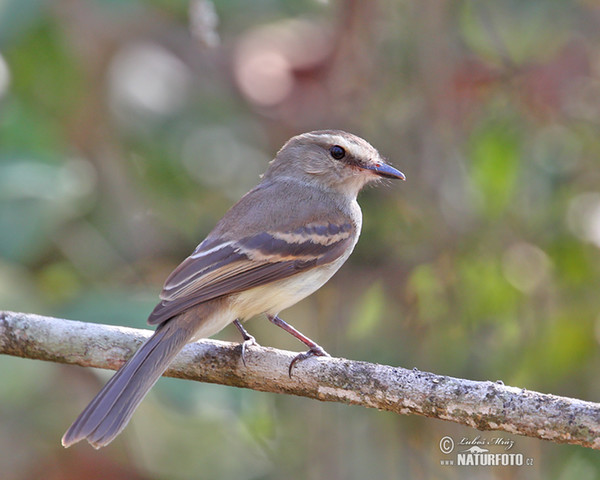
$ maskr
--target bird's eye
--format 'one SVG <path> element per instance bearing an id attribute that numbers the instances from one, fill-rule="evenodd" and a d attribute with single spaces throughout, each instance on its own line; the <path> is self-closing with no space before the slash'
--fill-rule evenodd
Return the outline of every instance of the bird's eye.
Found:
<path id="1" fill-rule="evenodd" d="M 335 145 L 330 148 L 330 153 L 333 158 L 337 160 L 343 159 L 346 154 L 346 152 L 344 148 L 338 145 Z"/>

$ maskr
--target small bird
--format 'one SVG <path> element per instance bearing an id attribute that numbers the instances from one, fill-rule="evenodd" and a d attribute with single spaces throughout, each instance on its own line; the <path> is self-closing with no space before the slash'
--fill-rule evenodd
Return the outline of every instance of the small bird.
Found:
<path id="1" fill-rule="evenodd" d="M 187 343 L 211 336 L 233 322 L 243 336 L 242 361 L 246 347 L 257 342 L 239 323 L 260 314 L 265 314 L 269 320 L 293 335 L 310 348 L 295 358 L 289 366 L 289 375 L 295 363 L 314 355 L 328 356 L 324 349 L 281 319 L 279 313 L 316 291 L 331 278 L 353 251 L 361 230 L 362 214 L 356 199 L 359 192 L 366 184 L 382 178 L 405 180 L 404 174 L 387 164 L 375 148 L 363 139 L 340 130 L 323 130 L 301 134 L 290 139 L 270 163 L 259 184 L 245 195 L 228 211 L 206 238 L 167 278 L 160 296 L 161 300 L 149 316 L 148 323 L 157 327 L 154 333 L 107 383 L 69 428 L 62 438 L 62 445 L 66 447 L 85 439 L 95 448 L 106 446 L 124 429 L 137 407 L 177 354 Z"/>

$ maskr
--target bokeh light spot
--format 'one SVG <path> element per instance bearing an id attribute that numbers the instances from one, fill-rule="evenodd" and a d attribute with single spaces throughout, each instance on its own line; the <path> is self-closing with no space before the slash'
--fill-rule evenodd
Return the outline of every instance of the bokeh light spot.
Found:
<path id="1" fill-rule="evenodd" d="M 10 71 L 8 65 L 0 53 L 0 98 L 4 96 L 7 92 L 10 84 Z"/>
<path id="2" fill-rule="evenodd" d="M 538 247 L 528 243 L 521 242 L 510 246 L 503 256 L 502 269 L 505 277 L 509 283 L 519 290 L 528 293 L 533 291 L 548 279 L 550 267 L 551 263 L 546 253 Z"/>
<path id="3" fill-rule="evenodd" d="M 124 47 L 115 57 L 110 68 L 110 88 L 112 104 L 117 110 L 121 109 L 132 110 L 136 113 L 164 115 L 170 114 L 181 108 L 185 103 L 191 79 L 188 67 L 171 52 L 159 45 L 152 43 L 138 43 Z"/>

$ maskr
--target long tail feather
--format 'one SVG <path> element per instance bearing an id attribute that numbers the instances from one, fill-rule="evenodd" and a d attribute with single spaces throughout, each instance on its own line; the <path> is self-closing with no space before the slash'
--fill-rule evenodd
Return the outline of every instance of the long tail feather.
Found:
<path id="1" fill-rule="evenodd" d="M 110 443 L 126 426 L 138 405 L 164 372 L 177 353 L 191 340 L 194 332 L 187 328 L 173 325 L 173 320 L 157 328 L 154 334 L 110 380 L 78 417 L 64 435 L 62 439 L 63 446 L 67 447 L 81 440 L 85 439 L 97 449 Z"/>

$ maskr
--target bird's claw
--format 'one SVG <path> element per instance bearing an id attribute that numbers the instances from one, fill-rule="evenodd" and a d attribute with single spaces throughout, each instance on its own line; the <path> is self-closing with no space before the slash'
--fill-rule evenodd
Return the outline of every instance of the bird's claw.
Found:
<path id="1" fill-rule="evenodd" d="M 292 375 L 292 370 L 294 366 L 297 362 L 303 361 L 311 357 L 317 356 L 321 356 L 330 357 L 330 356 L 323 348 L 317 345 L 311 347 L 308 351 L 298 354 L 290 363 L 288 372 L 291 379 Z"/>
<path id="2" fill-rule="evenodd" d="M 259 346 L 255 339 L 252 335 L 247 335 L 247 338 L 240 344 L 241 346 L 241 358 L 243 363 L 246 368 L 246 362 L 245 357 L 246 349 L 251 346 Z"/>

